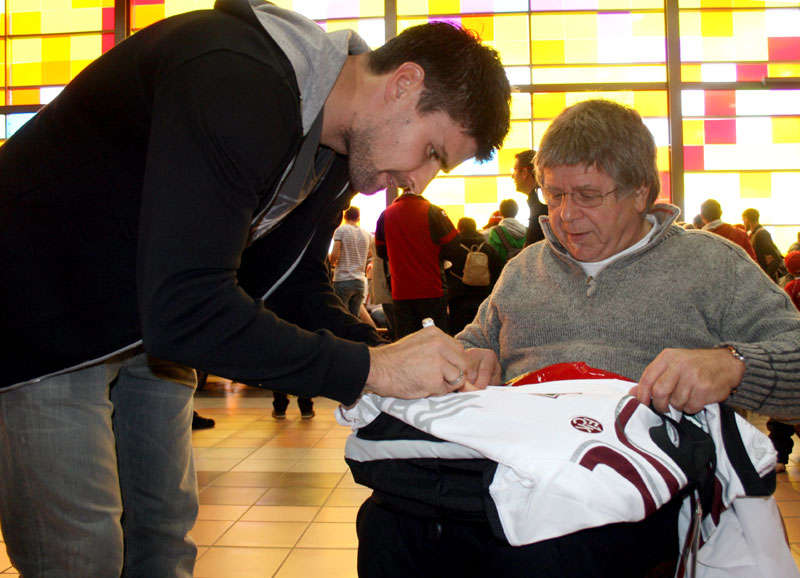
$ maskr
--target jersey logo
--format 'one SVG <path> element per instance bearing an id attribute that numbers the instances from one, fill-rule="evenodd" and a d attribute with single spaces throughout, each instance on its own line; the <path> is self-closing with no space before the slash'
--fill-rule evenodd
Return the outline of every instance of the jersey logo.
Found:
<path id="1" fill-rule="evenodd" d="M 579 416 L 577 417 L 573 417 L 570 422 L 573 428 L 581 432 L 592 434 L 600 433 L 604 430 L 602 425 L 598 420 L 583 416 Z"/>

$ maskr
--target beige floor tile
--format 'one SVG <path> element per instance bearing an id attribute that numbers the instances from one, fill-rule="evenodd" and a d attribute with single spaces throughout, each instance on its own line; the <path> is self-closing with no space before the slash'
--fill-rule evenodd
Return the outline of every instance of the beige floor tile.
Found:
<path id="1" fill-rule="evenodd" d="M 0 543 L 0 572 L 4 572 L 13 569 L 5 547 L 6 544 Z"/>
<path id="2" fill-rule="evenodd" d="M 793 501 L 800 501 L 800 493 L 791 484 L 778 482 L 774 495 L 777 502 Z"/>
<path id="3" fill-rule="evenodd" d="M 341 480 L 341 481 L 337 487 L 344 488 L 364 488 L 365 486 L 357 483 L 353 478 L 352 474 L 349 469 L 344 475 Z"/>
<path id="4" fill-rule="evenodd" d="M 332 507 L 326 505 L 320 509 L 313 521 L 316 522 L 343 522 L 355 523 L 355 522 L 359 507 Z"/>
<path id="5" fill-rule="evenodd" d="M 784 518 L 793 517 L 800 517 L 800 501 L 783 501 L 778 503 L 779 509 L 781 514 Z"/>
<path id="6" fill-rule="evenodd" d="M 784 523 L 789 539 L 790 543 L 800 543 L 800 518 L 784 518 Z"/>
<path id="7" fill-rule="evenodd" d="M 344 450 L 346 439 L 342 438 L 323 438 L 314 445 L 314 448 L 325 448 L 338 449 L 343 457 L 344 454 Z"/>
<path id="8" fill-rule="evenodd" d="M 365 488 L 356 489 L 344 488 L 335 488 L 325 505 L 328 506 L 343 506 L 358 507 L 372 494 L 372 490 Z"/>
<path id="9" fill-rule="evenodd" d="M 264 494 L 267 488 L 235 487 L 223 487 L 211 486 L 206 488 L 199 494 L 200 504 L 219 505 L 244 505 L 249 506 L 255 504 Z"/>
<path id="10" fill-rule="evenodd" d="M 198 520 L 234 521 L 239 519 L 248 511 L 248 506 L 242 505 L 217 505 L 201 504 L 199 507 Z"/>
<path id="11" fill-rule="evenodd" d="M 275 578 L 309 578 L 313 577 L 336 578 L 357 578 L 357 555 L 356 550 L 345 550 L 339 549 L 335 550 L 321 549 L 299 550 L 295 549 L 289 555 L 275 576 Z"/>
<path id="12" fill-rule="evenodd" d="M 272 505 L 295 506 L 322 506 L 325 502 L 331 493 L 333 489 L 323 488 L 312 488 L 276 487 L 268 490 L 256 505 L 265 506 Z"/>
<path id="13" fill-rule="evenodd" d="M 358 541 L 354 523 L 319 523 L 315 522 L 310 525 L 297 544 L 297 548 L 358 548 Z"/>
<path id="14" fill-rule="evenodd" d="M 254 452 L 249 456 L 251 459 L 268 460 L 296 460 L 306 456 L 310 450 L 305 448 L 285 448 L 263 447 Z"/>
<path id="15" fill-rule="evenodd" d="M 242 461 L 230 470 L 237 472 L 287 472 L 296 463 L 296 459 L 257 459 L 249 458 Z"/>
<path id="16" fill-rule="evenodd" d="M 237 466 L 242 460 L 238 458 L 229 458 L 209 459 L 202 457 L 195 459 L 195 467 L 197 471 L 228 471 Z"/>
<path id="17" fill-rule="evenodd" d="M 349 468 L 343 459 L 304 459 L 299 460 L 289 468 L 288 472 L 295 472 L 299 473 L 308 472 L 316 472 L 320 473 L 329 472 L 338 472 L 343 473 Z"/>
<path id="18" fill-rule="evenodd" d="M 214 544 L 234 522 L 232 521 L 204 520 L 197 520 L 190 534 L 198 546 L 210 546 Z"/>
<path id="19" fill-rule="evenodd" d="M 343 475 L 344 474 L 336 472 L 332 473 L 328 472 L 288 472 L 283 474 L 277 482 L 273 485 L 274 487 L 323 488 L 334 488 L 340 485 Z"/>
<path id="20" fill-rule="evenodd" d="M 253 506 L 241 517 L 241 521 L 268 521 L 291 522 L 310 522 L 314 520 L 321 508 L 316 506 Z"/>
<path id="21" fill-rule="evenodd" d="M 309 522 L 249 522 L 241 521 L 235 523 L 217 540 L 216 545 L 222 546 L 251 547 L 294 547 L 309 525 Z"/>
<path id="22" fill-rule="evenodd" d="M 336 460 L 344 462 L 344 454 L 341 450 L 337 449 L 321 448 L 315 445 L 315 447 L 309 449 L 303 457 L 305 459 L 315 459 Z"/>
<path id="23" fill-rule="evenodd" d="M 213 480 L 212 485 L 217 486 L 240 487 L 270 487 L 275 486 L 283 474 L 283 472 L 235 472 L 226 472 Z"/>
<path id="24" fill-rule="evenodd" d="M 215 447 L 204 448 L 200 454 L 200 457 L 207 459 L 235 459 L 242 460 L 253 454 L 257 451 L 252 448 L 224 447 L 215 446 Z"/>
<path id="25" fill-rule="evenodd" d="M 212 547 L 197 562 L 194 574 L 194 578 L 263 578 L 273 576 L 289 554 L 290 550 L 283 548 L 244 548 Z"/>

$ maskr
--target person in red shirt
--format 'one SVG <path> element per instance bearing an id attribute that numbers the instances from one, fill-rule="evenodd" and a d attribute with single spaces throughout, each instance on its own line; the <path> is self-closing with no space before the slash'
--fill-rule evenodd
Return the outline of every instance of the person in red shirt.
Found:
<path id="1" fill-rule="evenodd" d="M 399 339 L 420 329 L 422 320 L 429 316 L 441 330 L 447 332 L 449 324 L 443 263 L 444 256 L 454 251 L 457 244 L 458 233 L 444 210 L 432 204 L 422 196 L 406 190 L 381 215 L 377 223 L 375 237 L 376 253 L 389 264 L 396 330 Z"/>
<path id="2" fill-rule="evenodd" d="M 713 199 L 709 199 L 701 204 L 701 217 L 704 224 L 702 230 L 708 231 L 724 237 L 742 247 L 754 261 L 758 261 L 756 255 L 747 233 L 743 230 L 726 223 L 721 220 L 722 210 L 719 202 Z"/>

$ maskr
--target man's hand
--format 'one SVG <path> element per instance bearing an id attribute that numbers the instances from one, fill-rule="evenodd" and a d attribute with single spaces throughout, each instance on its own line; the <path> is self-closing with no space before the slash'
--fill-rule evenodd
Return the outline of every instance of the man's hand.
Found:
<path id="1" fill-rule="evenodd" d="M 465 351 L 468 362 L 468 368 L 465 373 L 466 383 L 459 391 L 472 391 L 485 389 L 489 385 L 499 385 L 502 378 L 502 369 L 494 351 L 487 349 L 474 348 Z"/>
<path id="2" fill-rule="evenodd" d="M 436 327 L 428 327 L 405 337 L 397 342 L 370 350 L 371 364 L 365 390 L 383 396 L 412 399 L 448 393 L 467 385 L 469 371 L 473 368 L 477 379 L 486 379 L 485 374 L 488 369 L 480 370 L 481 363 L 469 360 L 467 353 L 460 344 Z"/>
<path id="3" fill-rule="evenodd" d="M 697 413 L 707 404 L 724 401 L 739 384 L 745 373 L 745 364 L 733 357 L 727 348 L 715 349 L 664 349 L 645 369 L 637 385 L 630 391 L 641 403 L 648 404 L 652 401 L 655 408 L 662 412 L 667 412 L 669 406 L 689 414 Z"/>

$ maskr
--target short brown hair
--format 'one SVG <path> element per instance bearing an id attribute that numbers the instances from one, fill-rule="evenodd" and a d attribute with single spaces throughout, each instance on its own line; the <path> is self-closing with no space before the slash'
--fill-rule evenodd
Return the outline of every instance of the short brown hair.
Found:
<path id="1" fill-rule="evenodd" d="M 445 112 L 477 141 L 477 161 L 491 160 L 494 151 L 500 148 L 510 128 L 510 100 L 511 88 L 498 53 L 493 49 L 482 44 L 475 32 L 444 22 L 434 22 L 411 27 L 367 55 L 367 65 L 373 74 L 388 74 L 406 62 L 415 62 L 425 71 L 424 86 L 417 108 L 420 113 Z"/>

